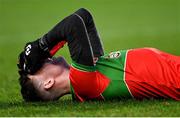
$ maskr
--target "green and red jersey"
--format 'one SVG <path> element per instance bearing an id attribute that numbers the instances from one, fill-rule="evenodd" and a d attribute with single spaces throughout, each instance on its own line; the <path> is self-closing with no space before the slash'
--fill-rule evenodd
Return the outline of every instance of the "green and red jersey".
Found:
<path id="1" fill-rule="evenodd" d="M 168 98 L 178 100 L 180 100 L 180 57 L 174 56 L 160 51 L 155 49 L 149 48 L 144 48 L 118 51 L 105 55 L 101 43 L 100 38 L 97 31 L 94 23 L 93 18 L 89 11 L 85 9 L 81 8 L 69 16 L 65 18 L 41 38 L 41 45 L 50 51 L 50 53 L 52 56 L 67 42 L 71 58 L 73 61 L 70 70 L 70 74 L 69 76 L 72 90 L 73 98 L 79 101 L 82 101 L 96 99 L 104 100 L 118 98 L 118 99 L 125 98 L 135 98 L 139 99 L 148 98 Z M 94 63 L 93 58 L 98 58 L 98 62 Z"/>
<path id="2" fill-rule="evenodd" d="M 136 49 L 116 51 L 106 55 L 99 57 L 98 61 L 97 61 L 95 66 L 87 66 L 79 64 L 75 62 L 72 63 L 70 71 L 70 75 L 71 87 L 73 98 L 81 102 L 86 100 L 101 99 L 107 100 L 117 98 L 135 98 L 139 99 L 150 98 L 169 98 L 177 100 L 180 100 L 180 57 L 173 56 L 155 49 L 149 48 L 142 48 L 140 49 Z"/>

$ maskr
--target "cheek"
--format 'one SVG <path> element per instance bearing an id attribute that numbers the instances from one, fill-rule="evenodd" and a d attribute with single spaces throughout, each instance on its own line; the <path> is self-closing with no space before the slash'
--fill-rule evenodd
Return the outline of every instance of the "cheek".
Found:
<path id="1" fill-rule="evenodd" d="M 45 72 L 44 70 L 42 71 L 35 76 L 34 82 L 37 86 L 41 86 L 39 85 L 41 84 L 46 80 L 48 76 L 47 75 L 49 74 L 45 74 L 48 72 Z"/>
<path id="2" fill-rule="evenodd" d="M 63 70 L 60 66 L 54 65 L 55 66 L 50 66 L 52 67 L 48 69 L 46 73 L 47 75 L 48 76 L 52 76 L 50 77 L 54 76 L 53 77 L 58 75 L 62 73 L 62 69 Z"/>
<path id="3" fill-rule="evenodd" d="M 49 64 L 45 64 L 42 69 L 42 73 L 41 74 L 48 78 L 51 77 L 49 78 L 55 77 L 62 73 L 63 71 L 63 67 L 60 65 L 51 64 L 47 63 Z"/>
<path id="4" fill-rule="evenodd" d="M 32 82 L 34 86 L 37 90 L 41 90 L 43 83 L 43 78 L 42 77 L 38 77 L 36 78 L 32 81 Z"/>

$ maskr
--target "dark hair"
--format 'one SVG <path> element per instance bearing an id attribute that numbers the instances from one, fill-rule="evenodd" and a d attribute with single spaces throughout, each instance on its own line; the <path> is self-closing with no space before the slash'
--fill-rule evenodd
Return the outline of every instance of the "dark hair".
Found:
<path id="1" fill-rule="evenodd" d="M 27 77 L 27 74 L 21 74 L 19 80 L 19 82 L 21 86 L 21 93 L 23 97 L 23 99 L 27 102 L 33 101 L 31 102 L 39 101 L 43 101 L 43 100 L 40 96 L 37 90 L 34 86 L 32 82 L 33 81 L 29 81 L 31 80 Z"/>

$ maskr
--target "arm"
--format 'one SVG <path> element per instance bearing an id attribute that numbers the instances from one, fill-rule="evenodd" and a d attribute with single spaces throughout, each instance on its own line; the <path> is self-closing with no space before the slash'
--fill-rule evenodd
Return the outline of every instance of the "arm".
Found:
<path id="1" fill-rule="evenodd" d="M 80 9 L 73 14 L 75 14 L 82 18 L 85 22 L 85 23 L 89 37 L 92 47 L 93 53 L 95 57 L 103 56 L 104 54 L 103 47 L 98 33 L 92 16 L 87 10 L 83 9 Z"/>
<path id="2" fill-rule="evenodd" d="M 93 61 L 93 56 L 94 58 L 93 52 L 93 50 L 96 56 L 97 57 L 103 55 L 103 51 L 101 43 L 94 24 L 93 21 L 92 17 L 88 11 L 84 9 L 79 10 L 73 14 L 67 17 L 59 23 L 51 30 L 41 38 L 33 42 L 27 44 L 25 47 L 24 51 L 21 53 L 18 66 L 21 70 L 24 70 L 31 74 L 35 72 L 40 68 L 42 61 L 49 57 L 53 56 L 58 49 L 62 47 L 65 42 L 67 41 L 70 52 L 72 60 L 79 64 L 85 65 L 88 66 L 94 66 Z M 26 52 L 30 52 L 28 51 L 32 52 L 27 54 Z M 29 48 L 29 45 L 31 45 L 31 48 Z"/>
<path id="3" fill-rule="evenodd" d="M 86 46 L 87 41 L 86 43 L 87 40 L 92 48 L 92 49 L 94 56 L 97 57 L 104 55 L 104 53 L 99 36 L 96 29 L 92 16 L 88 11 L 82 8 L 83 9 L 80 9 L 73 14 L 69 16 L 59 23 L 51 30 L 46 34 L 43 36 L 42 41 L 47 45 L 44 47 L 48 47 L 50 51 L 51 55 L 54 55 L 62 46 L 65 42 L 68 42 L 68 44 L 72 59 L 78 62 L 79 64 L 77 57 L 74 56 L 84 56 L 78 54 L 78 51 L 83 50 L 74 45 L 84 45 L 85 49 L 83 49 L 84 53 L 88 52 L 88 48 L 86 51 L 87 44 Z"/>
<path id="4" fill-rule="evenodd" d="M 90 41 L 86 26 L 85 27 L 85 22 L 82 18 L 75 14 L 72 14 L 64 19 L 59 23 L 51 30 L 41 38 L 41 42 L 43 42 L 43 44 L 46 44 L 42 47 L 47 47 L 50 52 L 56 52 L 57 48 L 58 49 L 57 47 L 55 51 L 52 51 L 54 47 L 56 47 L 57 44 L 63 42 L 67 42 L 72 60 L 80 64 L 89 66 L 93 66 L 93 57 L 94 57 L 91 44 Z"/>

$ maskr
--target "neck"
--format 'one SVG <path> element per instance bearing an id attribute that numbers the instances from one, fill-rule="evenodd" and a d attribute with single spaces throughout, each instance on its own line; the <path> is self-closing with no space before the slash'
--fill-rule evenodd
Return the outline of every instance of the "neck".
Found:
<path id="1" fill-rule="evenodd" d="M 56 91 L 57 89 L 56 93 L 60 96 L 59 97 L 63 96 L 67 94 L 70 94 L 71 88 L 70 90 L 70 85 L 69 72 L 69 68 L 64 68 L 66 69 L 63 69 L 62 73 L 58 75 L 60 76 L 57 77 L 56 84 Z"/>

